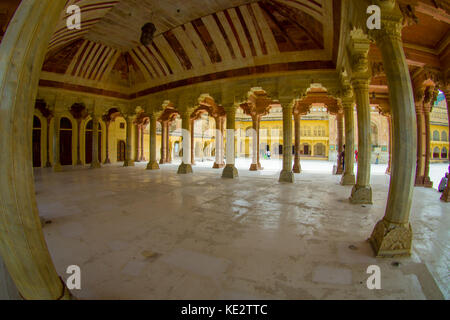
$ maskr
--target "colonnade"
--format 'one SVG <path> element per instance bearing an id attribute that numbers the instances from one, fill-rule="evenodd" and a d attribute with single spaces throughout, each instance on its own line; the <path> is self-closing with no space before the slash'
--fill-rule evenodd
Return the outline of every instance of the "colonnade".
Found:
<path id="1" fill-rule="evenodd" d="M 30 144 L 17 142 L 30 141 L 30 130 L 16 130 L 25 127 L 32 117 L 32 107 L 47 44 L 66 1 L 45 0 L 23 1 L 14 18 L 14 30 L 7 33 L 2 43 L 2 58 L 0 62 L 0 91 L 3 97 L 0 124 L 6 134 L 0 136 L 1 145 L 4 149 L 0 155 L 0 203 L 2 208 L 0 253 L 21 295 L 26 299 L 69 299 L 71 295 L 57 274 L 46 245 L 39 219 L 35 198 L 33 174 L 29 164 Z M 377 223 L 369 240 L 376 255 L 382 257 L 406 256 L 411 253 L 412 229 L 409 221 L 415 177 L 417 154 L 417 136 L 415 104 L 410 77 L 401 39 L 401 33 L 403 17 L 398 7 L 392 5 L 392 1 L 378 1 L 382 11 L 382 28 L 370 32 L 380 50 L 388 83 L 391 108 L 393 149 L 390 186 L 385 214 L 382 220 Z M 368 89 L 368 79 L 364 77 L 367 69 L 368 38 L 363 34 L 356 32 L 351 35 L 355 45 L 353 49 L 353 70 L 351 81 L 358 112 L 359 157 L 357 179 L 351 197 L 353 203 L 371 202 L 370 173 L 370 115 Z M 292 128 L 293 104 L 283 100 L 283 138 L 284 142 L 283 169 L 280 175 L 280 182 L 294 183 L 292 160 Z M 235 165 L 235 124 L 236 104 L 224 105 L 227 122 L 226 165 L 221 176 L 235 179 L 238 175 Z M 192 172 L 190 148 L 190 113 L 180 109 L 183 131 L 183 162 L 177 172 L 184 174 Z M 352 146 L 350 101 L 343 100 L 345 115 L 346 149 Z M 127 115 L 127 157 L 124 166 L 133 166 L 131 141 L 132 135 L 133 117 Z M 156 148 L 154 143 L 156 134 L 156 117 L 151 115 L 150 159 L 151 167 L 155 165 Z M 55 114 L 54 167 L 59 170 L 59 118 Z M 346 154 L 346 167 L 343 180 L 350 181 L 351 177 L 351 149 Z M 94 122 L 94 135 L 97 127 Z"/>

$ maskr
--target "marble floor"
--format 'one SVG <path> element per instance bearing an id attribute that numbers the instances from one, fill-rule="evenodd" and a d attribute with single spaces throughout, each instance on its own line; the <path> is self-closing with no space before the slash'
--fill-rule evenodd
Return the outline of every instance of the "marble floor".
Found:
<path id="1" fill-rule="evenodd" d="M 450 205 L 439 202 L 440 195 L 436 190 L 416 188 L 411 219 L 414 232 L 413 257 L 405 259 L 375 259 L 366 241 L 376 222 L 383 217 L 390 177 L 383 174 L 382 167 L 375 167 L 372 179 L 374 204 L 365 206 L 348 204 L 351 187 L 339 186 L 339 177 L 330 175 L 332 163 L 324 162 L 317 171 L 318 163 L 303 162 L 304 173 L 296 176 L 295 184 L 279 184 L 276 161 L 263 163 L 265 172 L 252 172 L 242 169 L 238 181 L 220 179 L 221 171 L 210 169 L 211 163 L 203 162 L 194 167 L 194 175 L 176 175 L 177 164 L 163 166 L 161 171 L 146 171 L 144 163 L 128 169 L 115 164 L 98 170 L 81 168 L 69 169 L 57 174 L 47 169 L 36 169 L 35 174 L 37 199 L 41 217 L 46 219 L 44 233 L 58 272 L 65 280 L 67 266 L 78 265 L 82 273 L 82 289 L 73 293 L 80 299 L 450 299 L 450 293 Z M 381 290 L 368 290 L 366 283 L 369 276 L 366 272 L 370 264 L 381 267 Z M 249 169 L 244 159 L 238 166 Z"/>

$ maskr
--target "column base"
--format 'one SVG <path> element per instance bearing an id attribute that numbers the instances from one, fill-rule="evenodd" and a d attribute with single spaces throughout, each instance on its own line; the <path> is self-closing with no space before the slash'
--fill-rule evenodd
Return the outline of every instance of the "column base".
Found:
<path id="1" fill-rule="evenodd" d="M 426 188 L 433 188 L 433 183 L 430 178 L 429 176 L 425 177 L 424 176 L 423 185 Z"/>
<path id="2" fill-rule="evenodd" d="M 450 202 L 450 183 L 444 191 L 440 199 L 445 202 Z"/>
<path id="3" fill-rule="evenodd" d="M 109 158 L 105 160 L 104 164 L 111 164 L 111 162 Z"/>
<path id="4" fill-rule="evenodd" d="M 354 174 L 344 174 L 341 179 L 341 185 L 346 186 L 355 185 L 355 183 L 356 179 Z"/>
<path id="5" fill-rule="evenodd" d="M 135 161 L 131 160 L 125 160 L 124 163 L 124 165 L 122 166 L 127 167 L 134 167 L 135 165 Z"/>
<path id="6" fill-rule="evenodd" d="M 154 161 L 155 162 L 149 162 L 146 169 L 149 170 L 159 170 L 160 168 L 158 162 Z"/>
<path id="7" fill-rule="evenodd" d="M 294 173 L 291 171 L 289 171 L 283 170 L 280 175 L 279 182 L 294 183 Z"/>
<path id="8" fill-rule="evenodd" d="M 293 169 L 293 173 L 298 174 L 299 174 L 303 171 L 302 170 L 300 163 L 296 164 L 294 164 Z"/>
<path id="9" fill-rule="evenodd" d="M 56 172 L 62 172 L 63 170 L 62 166 L 60 165 L 62 164 L 55 164 L 53 167 L 53 171 Z"/>
<path id="10" fill-rule="evenodd" d="M 98 162 L 92 162 L 90 168 L 93 169 L 97 169 L 101 168 L 101 164 Z"/>
<path id="11" fill-rule="evenodd" d="M 78 166 L 82 166 L 83 164 L 81 160 L 77 160 L 76 166 L 77 165 Z"/>
<path id="12" fill-rule="evenodd" d="M 371 245 L 377 258 L 409 257 L 411 254 L 412 241 L 413 235 L 411 226 L 409 223 L 404 225 L 391 223 L 383 219 L 376 224 L 371 236 L 368 240 Z"/>
<path id="13" fill-rule="evenodd" d="M 226 165 L 224 169 L 222 174 L 222 178 L 234 179 L 238 177 L 239 176 L 238 171 L 234 164 L 228 164 L 230 165 Z"/>
<path id="14" fill-rule="evenodd" d="M 353 188 L 351 197 L 350 198 L 350 202 L 353 204 L 372 204 L 372 190 L 370 186 L 361 186 L 355 185 Z"/>
<path id="15" fill-rule="evenodd" d="M 335 175 L 342 175 L 344 172 L 344 170 L 342 166 L 338 166 L 336 170 Z"/>
<path id="16" fill-rule="evenodd" d="M 254 164 L 252 163 L 250 167 L 249 171 L 257 171 L 259 170 L 258 165 L 259 164 Z"/>
<path id="17" fill-rule="evenodd" d="M 218 169 L 225 168 L 225 164 L 219 164 L 215 162 L 213 166 L 213 169 Z"/>
<path id="18" fill-rule="evenodd" d="M 178 173 L 179 174 L 192 174 L 193 172 L 191 164 L 185 164 L 183 163 L 179 166 L 177 174 Z"/>
<path id="19" fill-rule="evenodd" d="M 424 186 L 423 181 L 424 181 L 424 177 L 422 176 L 416 176 L 415 183 L 415 187 L 422 187 Z"/>

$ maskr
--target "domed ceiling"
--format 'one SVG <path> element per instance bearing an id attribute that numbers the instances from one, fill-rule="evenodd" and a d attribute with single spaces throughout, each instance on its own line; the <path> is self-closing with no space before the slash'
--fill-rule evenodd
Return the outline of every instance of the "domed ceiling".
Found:
<path id="1" fill-rule="evenodd" d="M 190 1 L 174 0 L 121 0 L 117 1 L 95 0 L 71 0 L 68 4 L 77 4 L 82 10 L 82 30 L 69 30 L 66 26 L 67 14 L 63 15 L 49 45 L 49 49 L 43 69 L 41 86 L 71 86 L 95 88 L 127 95 L 132 98 L 184 85 L 232 77 L 263 73 L 315 69 L 335 69 L 339 38 L 341 0 L 194 0 Z M 152 21 L 157 30 L 152 43 L 147 46 L 140 45 L 141 26 Z"/>

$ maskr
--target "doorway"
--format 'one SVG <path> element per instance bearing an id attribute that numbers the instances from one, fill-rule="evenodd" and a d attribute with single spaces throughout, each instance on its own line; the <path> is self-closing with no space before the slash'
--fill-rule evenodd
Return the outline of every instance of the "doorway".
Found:
<path id="1" fill-rule="evenodd" d="M 125 160 L 126 145 L 125 141 L 121 140 L 119 142 L 118 140 L 117 153 L 117 161 L 120 162 L 124 162 Z"/>
<path id="2" fill-rule="evenodd" d="M 91 119 L 87 124 L 86 126 L 85 135 L 85 163 L 87 164 L 91 164 L 93 159 L 93 137 L 93 123 Z M 101 162 L 101 131 L 101 126 L 99 122 L 98 127 L 99 125 L 98 142 L 98 161 Z"/>
<path id="3" fill-rule="evenodd" d="M 62 166 L 68 165 L 72 165 L 72 125 L 71 121 L 67 118 L 63 117 L 60 123 L 60 161 Z"/>

